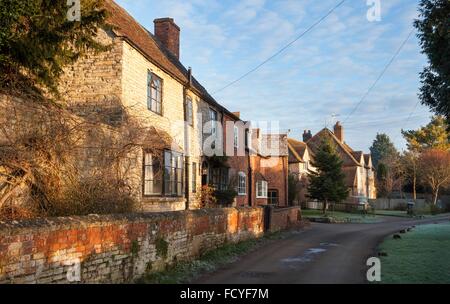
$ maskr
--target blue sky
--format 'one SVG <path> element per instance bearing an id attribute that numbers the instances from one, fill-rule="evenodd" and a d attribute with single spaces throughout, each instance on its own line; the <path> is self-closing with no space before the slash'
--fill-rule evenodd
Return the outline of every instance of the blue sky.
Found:
<path id="1" fill-rule="evenodd" d="M 278 56 L 250 75 L 229 88 L 212 95 L 231 111 L 240 111 L 244 120 L 279 120 L 281 130 L 291 129 L 290 137 L 301 138 L 304 129 L 310 129 L 315 133 L 333 122 L 333 113 L 341 121 L 345 119 L 375 80 L 412 29 L 412 22 L 417 16 L 418 0 L 381 0 L 381 22 L 369 22 L 367 18 L 368 5 L 365 0 L 348 0 L 322 23 Z M 256 66 L 291 41 L 335 6 L 340 0 L 247 0 L 239 1 L 203 0 L 116 0 L 144 26 L 153 32 L 153 19 L 161 17 L 172 17 L 181 28 L 181 60 L 185 66 L 191 66 L 195 76 L 212 94 Z M 431 114 L 425 106 L 417 105 L 420 82 L 418 75 L 426 63 L 426 58 L 421 52 L 414 32 L 394 62 L 375 88 L 353 115 L 344 124 L 346 142 L 355 149 L 367 151 L 377 132 L 386 132 L 401 150 L 405 145 L 399 130 L 417 128 L 427 123 Z"/>

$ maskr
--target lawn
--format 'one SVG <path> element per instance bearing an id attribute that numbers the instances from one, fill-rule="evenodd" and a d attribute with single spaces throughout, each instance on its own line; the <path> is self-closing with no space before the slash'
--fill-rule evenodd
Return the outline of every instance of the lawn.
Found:
<path id="1" fill-rule="evenodd" d="M 381 257 L 381 283 L 388 284 L 392 284 L 409 283 L 414 284 L 443 283 L 450 284 L 450 260 L 449 256 L 450 248 L 450 223 L 444 224 L 434 224 L 418 226 L 411 231 L 405 234 L 401 234 L 402 239 L 393 239 L 392 236 L 387 238 L 379 247 L 379 251 L 388 253 L 386 257 Z"/>
<path id="2" fill-rule="evenodd" d="M 378 223 L 382 219 L 375 215 L 369 214 L 353 213 L 349 213 L 337 211 L 327 211 L 325 216 L 321 210 L 315 210 L 307 209 L 302 211 L 302 216 L 305 218 L 328 218 L 333 219 L 337 221 L 343 222 L 358 223 Z"/>
<path id="3" fill-rule="evenodd" d="M 390 210 L 376 210 L 375 213 L 376 215 L 385 216 L 407 217 L 417 217 L 428 218 L 438 216 L 446 215 L 446 213 L 431 214 L 430 210 L 425 209 L 421 209 L 423 210 L 416 210 L 414 216 L 408 215 L 406 211 Z"/>

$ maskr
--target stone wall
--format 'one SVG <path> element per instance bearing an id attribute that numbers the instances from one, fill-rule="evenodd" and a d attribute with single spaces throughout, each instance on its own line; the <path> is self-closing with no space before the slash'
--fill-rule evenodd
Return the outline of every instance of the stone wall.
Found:
<path id="1" fill-rule="evenodd" d="M 196 257 L 208 250 L 213 249 L 227 242 L 235 242 L 261 236 L 264 232 L 264 208 L 227 208 L 161 213 L 146 213 L 136 214 L 43 219 L 0 224 L 0 283 L 94 283 L 129 282 L 140 277 L 147 271 L 157 271 L 177 261 L 188 260 Z"/>

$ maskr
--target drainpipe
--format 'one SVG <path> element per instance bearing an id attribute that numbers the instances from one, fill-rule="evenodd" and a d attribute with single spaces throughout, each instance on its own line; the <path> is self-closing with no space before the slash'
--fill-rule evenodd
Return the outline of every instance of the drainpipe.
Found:
<path id="1" fill-rule="evenodd" d="M 187 153 L 185 155 L 185 160 L 184 162 L 185 166 L 184 173 L 185 175 L 184 179 L 185 183 L 185 197 L 186 201 L 185 208 L 187 210 L 189 210 L 190 200 L 190 193 L 189 189 L 190 185 L 189 180 L 190 175 L 189 172 L 189 166 L 192 165 L 190 161 L 190 157 L 186 155 Z M 183 109 L 185 114 L 184 117 L 186 117 L 186 97 L 188 89 L 192 87 L 192 71 L 191 67 L 189 67 L 187 76 L 188 80 L 187 82 L 183 87 Z M 185 121 L 184 126 L 184 140 L 185 150 L 190 146 L 188 140 L 188 127 Z M 191 151 L 184 151 L 186 152 L 190 152 Z"/>
<path id="2" fill-rule="evenodd" d="M 249 186 L 248 201 L 248 206 L 251 207 L 252 205 L 252 197 L 253 183 L 252 176 L 253 172 L 251 164 L 250 155 L 249 153 L 248 155 L 248 182 Z"/>

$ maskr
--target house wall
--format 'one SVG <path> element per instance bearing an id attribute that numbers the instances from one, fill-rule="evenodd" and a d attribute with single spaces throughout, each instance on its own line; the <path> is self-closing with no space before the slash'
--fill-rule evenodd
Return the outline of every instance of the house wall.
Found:
<path id="1" fill-rule="evenodd" d="M 193 126 L 185 125 L 185 151 L 188 158 L 187 163 L 186 163 L 189 176 L 188 179 L 189 181 L 187 187 L 188 187 L 189 199 L 189 209 L 196 209 L 200 208 L 200 204 L 199 193 L 201 189 L 201 176 L 202 154 L 202 134 L 201 134 L 203 126 L 202 113 L 200 107 L 202 103 L 201 98 L 196 93 L 189 89 L 185 89 L 185 94 L 191 98 L 193 105 Z M 197 170 L 193 176 L 192 172 L 192 163 L 196 163 Z M 196 189 L 193 189 L 192 178 L 196 178 Z"/>
<path id="2" fill-rule="evenodd" d="M 103 52 L 96 54 L 93 52 L 89 52 L 75 63 L 65 68 L 63 73 L 60 79 L 58 88 L 61 96 L 62 102 L 67 104 L 70 109 L 80 116 L 89 117 L 111 109 L 111 107 L 116 107 L 122 96 L 122 83 L 121 85 L 123 53 L 122 41 L 114 38 L 112 34 L 99 29 L 98 38 L 99 42 L 106 45 L 111 45 L 111 49 L 107 52 Z"/>
<path id="3" fill-rule="evenodd" d="M 268 182 L 268 190 L 274 189 L 278 191 L 279 198 L 278 207 L 287 206 L 287 196 L 288 160 L 287 156 L 276 156 L 261 160 L 262 166 L 262 171 Z"/>
<path id="4" fill-rule="evenodd" d="M 237 150 L 234 146 L 234 127 L 230 124 L 229 126 L 226 122 L 235 122 L 235 119 L 225 114 L 224 117 L 223 136 L 224 140 L 224 150 L 228 158 L 227 162 L 230 167 L 229 176 L 231 182 L 236 183 L 236 188 L 238 181 L 238 176 L 239 172 L 243 172 L 246 176 L 246 195 L 240 195 L 238 194 L 235 200 L 235 206 L 249 206 L 248 197 L 250 189 L 249 184 L 249 179 L 248 175 L 249 171 L 249 163 L 248 152 L 245 148 L 245 134 L 244 125 L 238 124 L 237 125 L 239 129 L 238 142 L 238 146 Z"/>

